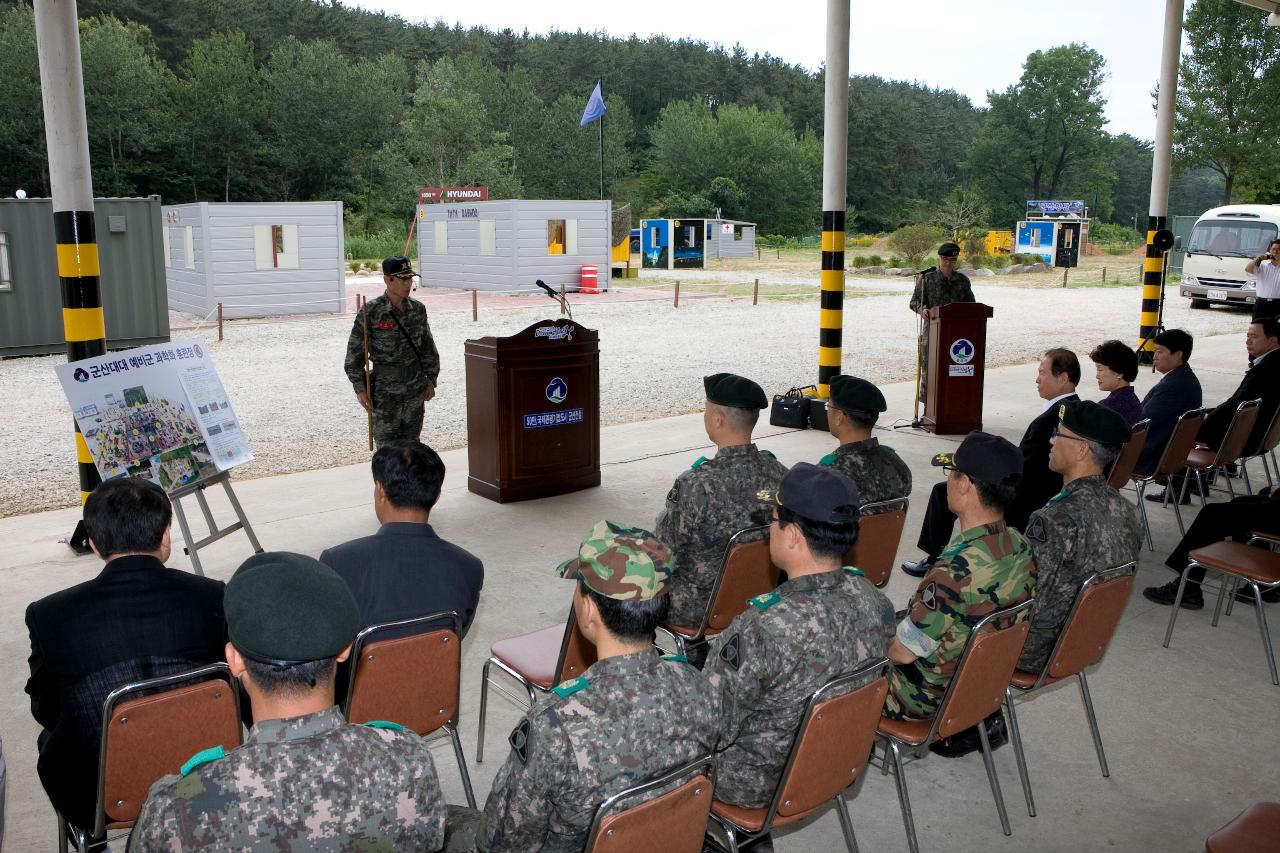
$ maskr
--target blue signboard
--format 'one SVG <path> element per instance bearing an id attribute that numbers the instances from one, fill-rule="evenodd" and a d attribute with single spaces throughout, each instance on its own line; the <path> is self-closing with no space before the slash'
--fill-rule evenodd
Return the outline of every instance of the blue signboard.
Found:
<path id="1" fill-rule="evenodd" d="M 582 407 L 559 411 L 524 415 L 523 420 L 523 429 L 536 429 L 581 423 L 585 419 Z"/>

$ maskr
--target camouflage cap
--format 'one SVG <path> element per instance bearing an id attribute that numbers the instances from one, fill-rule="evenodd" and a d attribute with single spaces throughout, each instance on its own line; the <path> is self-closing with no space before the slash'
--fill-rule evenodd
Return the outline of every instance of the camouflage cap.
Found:
<path id="1" fill-rule="evenodd" d="M 564 578 L 582 578 L 585 585 L 600 595 L 617 600 L 650 600 L 668 592 L 671 569 L 671 554 L 667 547 L 652 533 L 643 529 L 602 519 L 581 542 L 578 556 L 560 564 L 557 571 Z"/>

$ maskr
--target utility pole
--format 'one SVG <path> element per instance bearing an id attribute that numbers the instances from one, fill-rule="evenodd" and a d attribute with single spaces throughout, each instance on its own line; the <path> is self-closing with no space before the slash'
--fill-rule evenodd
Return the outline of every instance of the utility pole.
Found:
<path id="1" fill-rule="evenodd" d="M 822 209 L 819 352 L 818 357 L 818 397 L 829 397 L 831 379 L 840 373 L 842 353 L 843 308 L 845 280 L 844 263 L 848 118 L 849 56 L 850 0 L 827 0 Z"/>

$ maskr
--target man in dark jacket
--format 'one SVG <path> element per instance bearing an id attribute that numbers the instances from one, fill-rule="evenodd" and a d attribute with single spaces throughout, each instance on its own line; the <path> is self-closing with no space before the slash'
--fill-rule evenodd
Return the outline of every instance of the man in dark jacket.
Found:
<path id="1" fill-rule="evenodd" d="M 103 701 L 112 690 L 127 683 L 176 673 L 222 660 L 226 635 L 222 603 L 224 583 L 164 567 L 170 553 L 171 506 L 162 488 L 146 480 L 126 478 L 104 482 L 95 489 L 84 506 L 84 523 L 92 549 L 107 562 L 99 576 L 30 604 L 25 614 L 31 642 L 30 677 L 26 686 L 35 720 L 40 724 L 38 772 L 52 805 L 75 826 L 93 826 Z"/>
<path id="2" fill-rule="evenodd" d="M 1145 475 L 1154 471 L 1172 434 L 1178 418 L 1187 411 L 1199 408 L 1202 404 L 1201 384 L 1188 363 L 1192 353 L 1193 337 L 1182 329 L 1171 329 L 1157 335 L 1154 340 L 1153 360 L 1156 371 L 1163 377 L 1145 396 L 1142 403 L 1142 416 L 1150 421 L 1144 446 L 1135 467 L 1135 473 Z"/>
<path id="3" fill-rule="evenodd" d="M 1221 444 L 1239 405 L 1246 400 L 1262 399 L 1256 422 L 1244 447 L 1245 456 L 1255 452 L 1270 426 L 1280 403 L 1280 356 L 1272 354 L 1280 345 L 1280 321 L 1275 318 L 1254 318 L 1247 329 L 1245 342 L 1250 364 L 1235 392 L 1207 415 L 1198 433 L 1197 442 L 1216 450 Z"/>

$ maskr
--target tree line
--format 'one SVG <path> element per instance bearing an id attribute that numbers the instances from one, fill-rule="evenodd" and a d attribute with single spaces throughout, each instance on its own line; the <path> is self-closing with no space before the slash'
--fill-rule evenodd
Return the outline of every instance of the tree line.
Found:
<path id="1" fill-rule="evenodd" d="M 435 24 L 412 25 L 398 18 L 310 0 L 171 0 L 81 0 L 81 42 L 95 192 L 100 195 L 161 195 L 167 202 L 341 199 L 357 232 L 403 226 L 422 185 L 486 185 L 494 197 L 595 198 L 600 192 L 599 128 L 577 126 L 591 87 L 602 78 L 607 108 L 604 130 L 604 192 L 639 215 L 721 216 L 758 222 L 763 233 L 810 235 L 817 230 L 821 177 L 823 76 L 773 57 L 693 41 L 556 31 L 544 36 Z M 963 212 L 1002 228 L 1017 220 L 1027 198 L 1083 198 L 1098 218 L 1145 228 L 1151 157 L 1149 142 L 1106 132 L 1101 90 L 1107 69 L 1100 53 L 1073 43 L 1031 53 L 1018 80 L 989 95 L 986 110 L 954 91 L 869 76 L 851 78 L 848 162 L 849 229 L 874 232 Z M 1197 213 L 1222 200 L 1270 200 L 1280 187 L 1280 166 L 1270 154 L 1280 137 L 1278 38 L 1255 13 L 1231 0 L 1198 0 L 1187 17 L 1189 53 L 1184 59 L 1179 93 L 1178 174 L 1171 192 L 1171 213 Z M 0 192 L 49 193 L 33 18 L 29 4 L 0 5 L 0 76 L 11 88 L 0 106 Z"/>

